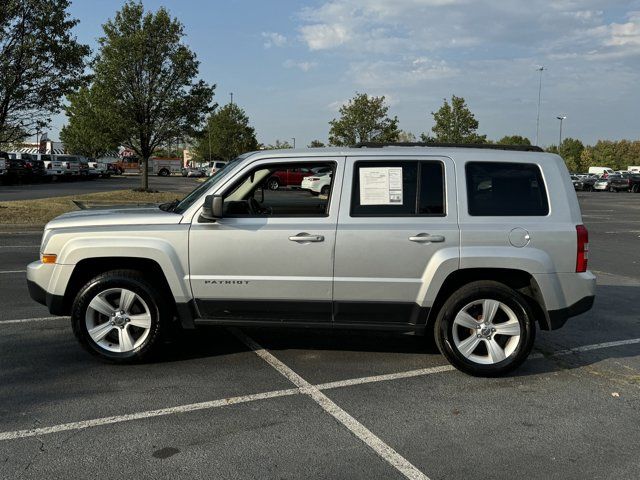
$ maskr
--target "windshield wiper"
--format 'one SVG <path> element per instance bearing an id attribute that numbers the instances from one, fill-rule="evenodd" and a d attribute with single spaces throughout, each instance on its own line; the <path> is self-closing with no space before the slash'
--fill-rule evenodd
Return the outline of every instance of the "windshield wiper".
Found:
<path id="1" fill-rule="evenodd" d="M 173 212 L 176 207 L 180 202 L 180 200 L 176 199 L 174 201 L 161 204 L 159 207 L 162 210 L 168 212 Z"/>

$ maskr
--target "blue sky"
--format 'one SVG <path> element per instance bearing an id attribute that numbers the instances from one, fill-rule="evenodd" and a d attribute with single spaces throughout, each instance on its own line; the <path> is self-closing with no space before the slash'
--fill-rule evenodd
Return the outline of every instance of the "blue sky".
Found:
<path id="1" fill-rule="evenodd" d="M 640 74 L 640 0 L 617 1 L 563 0 L 333 0 L 329 1 L 245 0 L 208 1 L 202 0 L 145 0 L 145 8 L 154 10 L 163 5 L 185 24 L 186 40 L 201 61 L 200 76 L 209 82 L 217 84 L 215 101 L 226 104 L 232 91 L 236 103 L 245 108 L 261 142 L 270 143 L 295 137 L 300 147 L 314 139 L 327 140 L 329 120 L 337 116 L 337 109 L 357 91 L 387 96 L 391 115 L 397 115 L 402 129 L 418 134 L 432 127 L 431 113 L 453 94 L 464 97 L 481 124 L 479 130 L 494 140 L 506 134 L 519 134 L 534 139 L 538 88 L 537 65 L 544 65 L 540 139 L 541 146 L 558 142 L 558 115 L 567 115 L 562 134 L 592 143 L 599 139 L 639 138 Z M 119 1 L 75 0 L 70 14 L 81 21 L 76 30 L 78 38 L 95 48 L 102 24 L 123 4 Z M 51 135 L 55 139 L 65 120 L 63 115 L 55 117 Z"/>

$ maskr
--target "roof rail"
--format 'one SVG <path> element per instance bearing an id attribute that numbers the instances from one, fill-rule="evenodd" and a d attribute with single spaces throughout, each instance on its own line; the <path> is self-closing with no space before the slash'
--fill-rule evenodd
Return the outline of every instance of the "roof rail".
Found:
<path id="1" fill-rule="evenodd" d="M 472 148 L 496 150 L 518 151 L 529 152 L 543 152 L 544 150 L 538 146 L 528 145 L 514 145 L 492 144 L 463 144 L 449 143 L 427 142 L 361 142 L 353 146 L 356 148 L 372 148 L 395 147 L 437 147 L 460 148 Z"/>

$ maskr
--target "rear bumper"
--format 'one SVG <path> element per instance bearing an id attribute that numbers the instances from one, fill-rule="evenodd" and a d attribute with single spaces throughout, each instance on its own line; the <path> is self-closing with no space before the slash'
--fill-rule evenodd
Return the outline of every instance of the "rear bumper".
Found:
<path id="1" fill-rule="evenodd" d="M 565 308 L 561 309 L 548 311 L 548 319 L 549 329 L 553 330 L 561 328 L 569 318 L 579 315 L 586 312 L 592 308 L 595 300 L 595 295 L 591 296 L 588 296 L 581 299 L 575 303 Z"/>

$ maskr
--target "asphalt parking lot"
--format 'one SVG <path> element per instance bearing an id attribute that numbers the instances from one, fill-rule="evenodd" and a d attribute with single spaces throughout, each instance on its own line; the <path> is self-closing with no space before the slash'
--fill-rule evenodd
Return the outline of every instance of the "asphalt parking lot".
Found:
<path id="1" fill-rule="evenodd" d="M 136 188 L 140 186 L 140 175 L 123 175 L 105 178 L 82 180 L 77 179 L 71 180 L 62 180 L 53 182 L 12 185 L 0 185 L 0 201 L 24 200 L 46 198 L 58 196 L 75 195 Z M 189 192 L 198 185 L 196 178 L 189 178 L 178 175 L 167 177 L 161 177 L 154 175 L 149 175 L 149 188 L 164 191 L 171 190 L 185 194 Z"/>
<path id="2" fill-rule="evenodd" d="M 456 479 L 460 478 L 531 479 L 638 478 L 640 470 L 640 242 L 640 195 L 621 193 L 579 193 L 585 222 L 590 232 L 590 268 L 598 274 L 596 307 L 554 332 L 538 332 L 534 355 L 512 376 L 496 379 L 473 378 L 451 369 L 435 347 L 420 337 L 354 332 L 207 329 L 185 335 L 166 347 L 166 354 L 156 363 L 132 366 L 108 366 L 87 355 L 76 343 L 66 318 L 51 318 L 46 309 L 30 300 L 24 279 L 24 266 L 37 257 L 41 232 L 0 233 L 0 479 L 42 478 L 371 478 Z"/>

